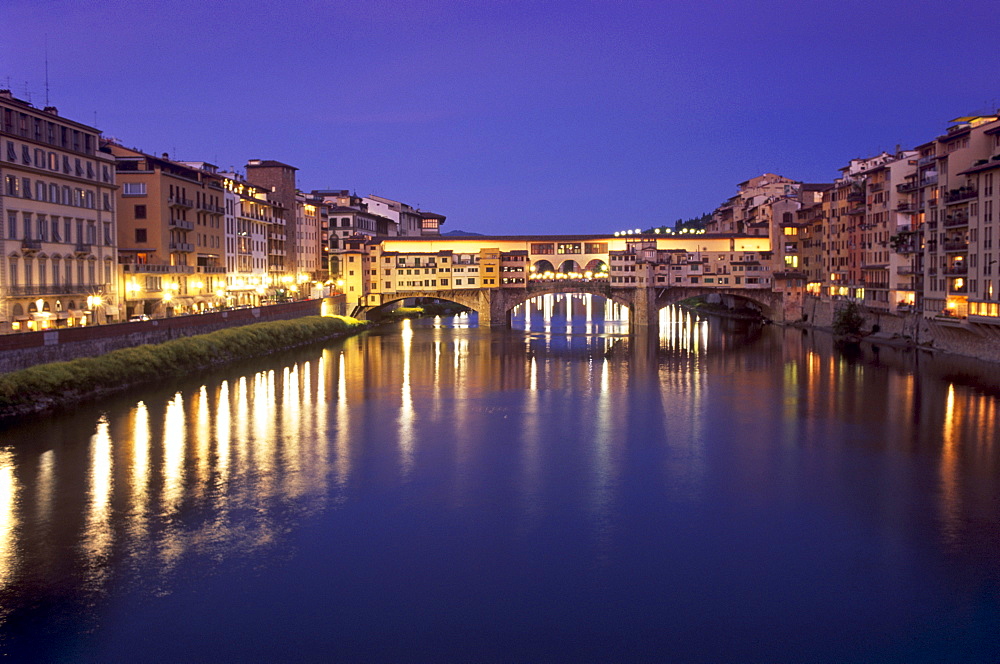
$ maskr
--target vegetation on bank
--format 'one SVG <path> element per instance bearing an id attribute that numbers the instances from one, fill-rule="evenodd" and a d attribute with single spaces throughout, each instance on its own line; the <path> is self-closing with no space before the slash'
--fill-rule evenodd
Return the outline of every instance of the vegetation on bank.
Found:
<path id="1" fill-rule="evenodd" d="M 202 369 L 266 355 L 276 351 L 360 331 L 369 325 L 353 318 L 310 316 L 291 320 L 266 322 L 225 329 L 206 334 L 177 339 L 159 344 L 122 349 L 98 356 L 39 365 L 0 376 L 0 417 L 42 410 L 69 402 L 122 390 L 134 385 L 183 376 Z"/>

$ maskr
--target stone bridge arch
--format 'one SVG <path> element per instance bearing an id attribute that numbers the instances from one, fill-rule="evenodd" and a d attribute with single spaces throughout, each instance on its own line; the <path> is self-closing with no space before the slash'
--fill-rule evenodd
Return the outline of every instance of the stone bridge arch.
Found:
<path id="1" fill-rule="evenodd" d="M 769 289 L 737 289 L 703 288 L 686 286 L 684 287 L 658 288 L 655 299 L 654 305 L 657 311 L 662 308 L 693 297 L 703 297 L 711 295 L 717 295 L 723 298 L 735 298 L 753 303 L 760 312 L 763 317 L 769 320 L 783 320 L 783 298 L 781 293 L 776 293 Z"/>
<path id="2" fill-rule="evenodd" d="M 548 294 L 586 294 L 599 295 L 629 309 L 631 324 L 639 326 L 658 326 L 658 313 L 661 308 L 691 297 L 713 295 L 736 298 L 752 302 L 766 319 L 784 321 L 783 295 L 768 289 L 731 289 L 684 287 L 652 288 L 614 287 L 606 281 L 547 280 L 530 282 L 526 288 L 460 289 L 398 292 L 388 295 L 381 303 L 358 307 L 353 315 L 364 318 L 369 311 L 411 298 L 430 298 L 459 304 L 477 312 L 480 327 L 509 327 L 512 310 L 532 298 Z"/>

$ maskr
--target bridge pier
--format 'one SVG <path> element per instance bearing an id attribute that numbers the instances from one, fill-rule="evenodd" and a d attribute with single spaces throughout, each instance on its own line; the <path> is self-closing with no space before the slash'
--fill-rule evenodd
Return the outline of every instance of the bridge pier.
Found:
<path id="1" fill-rule="evenodd" d="M 659 324 L 659 310 L 656 289 L 648 287 L 640 287 L 632 290 L 632 305 L 630 315 L 630 329 L 640 328 L 646 333 L 658 334 Z"/>

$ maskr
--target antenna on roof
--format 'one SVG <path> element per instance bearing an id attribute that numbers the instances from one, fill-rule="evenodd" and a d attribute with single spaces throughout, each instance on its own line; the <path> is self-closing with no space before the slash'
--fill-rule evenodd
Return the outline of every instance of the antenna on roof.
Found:
<path id="1" fill-rule="evenodd" d="M 48 55 L 47 46 L 47 34 L 46 32 L 44 42 L 45 68 L 45 105 L 46 107 L 50 106 L 49 91 L 50 93 L 49 84 Z M 96 116 L 95 118 L 95 126 L 96 124 Z"/>

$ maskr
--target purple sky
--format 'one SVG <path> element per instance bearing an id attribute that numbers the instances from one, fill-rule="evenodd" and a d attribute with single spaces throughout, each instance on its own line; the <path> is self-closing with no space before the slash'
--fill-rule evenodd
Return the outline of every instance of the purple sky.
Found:
<path id="1" fill-rule="evenodd" d="M 475 2 L 165 1 L 1 0 L 0 85 L 44 106 L 44 51 L 48 34 L 50 102 L 70 117 L 95 126 L 129 146 L 182 159 L 242 167 L 249 158 L 277 159 L 298 167 L 300 189 L 341 188 L 393 198 L 449 216 L 445 228 L 487 233 L 596 233 L 668 223 L 709 211 L 735 192 L 735 183 L 766 171 L 814 182 L 831 180 L 849 159 L 926 141 L 943 131 L 948 119 L 1000 106 L 997 5 L 993 1 L 723 2 L 713 0 L 641 2 Z"/>

